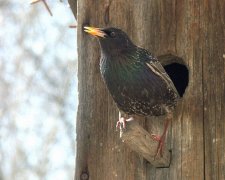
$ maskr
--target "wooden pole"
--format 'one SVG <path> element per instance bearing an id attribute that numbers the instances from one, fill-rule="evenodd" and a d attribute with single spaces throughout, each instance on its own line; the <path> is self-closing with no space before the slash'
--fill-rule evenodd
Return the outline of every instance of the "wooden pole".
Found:
<path id="1" fill-rule="evenodd" d="M 225 179 L 224 137 L 225 131 L 225 100 L 225 69 L 223 56 L 224 52 L 224 29 L 225 15 L 224 0 L 205 1 L 201 0 L 158 1 L 134 0 L 100 0 L 96 1 L 78 0 L 77 17 L 78 25 L 77 29 L 78 39 L 78 74 L 79 104 L 76 127 L 77 139 L 75 180 L 83 179 L 100 180 L 150 180 L 157 179 L 161 180 L 182 179 Z M 89 25 L 101 27 L 107 27 L 112 26 L 121 28 L 128 34 L 135 43 L 157 55 L 165 54 L 170 52 L 182 58 L 189 67 L 189 82 L 188 87 L 174 114 L 169 133 L 170 146 L 172 150 L 172 160 L 169 168 L 155 168 L 143 158 L 122 143 L 115 131 L 115 125 L 118 118 L 118 111 L 103 82 L 99 72 L 99 46 L 96 40 L 83 33 L 83 25 Z M 145 121 L 145 131 L 159 133 L 152 129 L 152 125 L 160 122 L 154 116 Z M 76 1 L 68 0 L 76 17 Z"/>

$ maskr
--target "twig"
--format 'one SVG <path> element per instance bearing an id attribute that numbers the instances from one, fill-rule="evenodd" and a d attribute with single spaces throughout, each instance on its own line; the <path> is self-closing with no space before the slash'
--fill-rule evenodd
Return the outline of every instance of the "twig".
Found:
<path id="1" fill-rule="evenodd" d="M 77 28 L 77 25 L 73 24 L 68 26 L 70 27 L 68 28 Z"/>
<path id="2" fill-rule="evenodd" d="M 45 4 L 44 5 L 51 16 L 53 16 L 53 15 L 46 1 L 46 0 L 32 0 L 30 4 L 34 4 L 40 2 L 41 1 Z"/>

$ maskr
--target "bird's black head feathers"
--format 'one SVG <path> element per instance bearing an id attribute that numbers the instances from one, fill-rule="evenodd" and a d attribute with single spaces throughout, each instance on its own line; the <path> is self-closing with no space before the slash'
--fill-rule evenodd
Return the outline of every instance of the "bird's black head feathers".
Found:
<path id="1" fill-rule="evenodd" d="M 121 51 L 134 47 L 136 47 L 135 46 L 130 39 L 127 34 L 120 29 L 112 27 L 106 28 L 101 28 L 85 27 L 85 31 L 97 37 L 98 37 L 100 44 L 102 53 L 109 55 L 113 55 L 119 53 L 121 53 Z"/>
<path id="2" fill-rule="evenodd" d="M 101 47 L 101 49 L 104 53 L 111 54 L 119 53 L 124 50 L 130 48 L 134 46 L 134 45 L 127 35 L 126 33 L 119 29 L 115 28 L 103 28 L 105 29 L 100 29 L 106 34 L 103 39 L 100 36 L 99 40 Z"/>

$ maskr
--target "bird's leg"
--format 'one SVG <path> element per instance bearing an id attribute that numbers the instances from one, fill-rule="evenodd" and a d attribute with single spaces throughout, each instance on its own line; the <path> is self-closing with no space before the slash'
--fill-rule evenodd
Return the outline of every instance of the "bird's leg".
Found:
<path id="1" fill-rule="evenodd" d="M 156 153 L 155 157 L 157 157 L 160 153 L 161 158 L 163 155 L 163 148 L 165 141 L 165 139 L 169 125 L 170 122 L 172 118 L 172 114 L 170 113 L 168 113 L 164 127 L 164 130 L 162 135 L 160 136 L 155 134 L 151 134 L 151 136 L 153 139 L 154 140 L 159 142 Z"/>
<path id="2" fill-rule="evenodd" d="M 116 129 L 120 128 L 121 129 L 125 129 L 126 127 L 126 121 L 124 117 L 119 117 L 119 119 L 116 124 Z"/>
<path id="3" fill-rule="evenodd" d="M 126 129 L 126 122 L 129 121 L 133 120 L 133 117 L 128 117 L 128 116 L 123 114 L 122 116 L 121 112 L 119 112 L 119 121 L 117 121 L 116 125 L 116 129 L 120 128 L 120 130 Z"/>

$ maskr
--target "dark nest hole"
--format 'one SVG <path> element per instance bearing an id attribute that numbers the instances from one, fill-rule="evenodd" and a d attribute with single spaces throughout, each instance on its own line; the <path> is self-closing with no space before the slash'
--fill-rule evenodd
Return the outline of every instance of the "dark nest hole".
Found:
<path id="1" fill-rule="evenodd" d="M 164 67 L 167 73 L 170 77 L 174 84 L 180 96 L 182 97 L 185 92 L 186 88 L 188 85 L 188 70 L 186 66 L 182 64 L 176 63 L 172 63 L 170 64 L 164 66 Z"/>
<path id="2" fill-rule="evenodd" d="M 170 77 L 174 84 L 181 98 L 184 94 L 189 82 L 189 72 L 188 67 L 187 67 L 182 59 L 176 56 L 172 55 L 164 55 L 159 57 L 158 57 L 160 62 L 164 65 L 163 66 L 167 73 Z"/>

